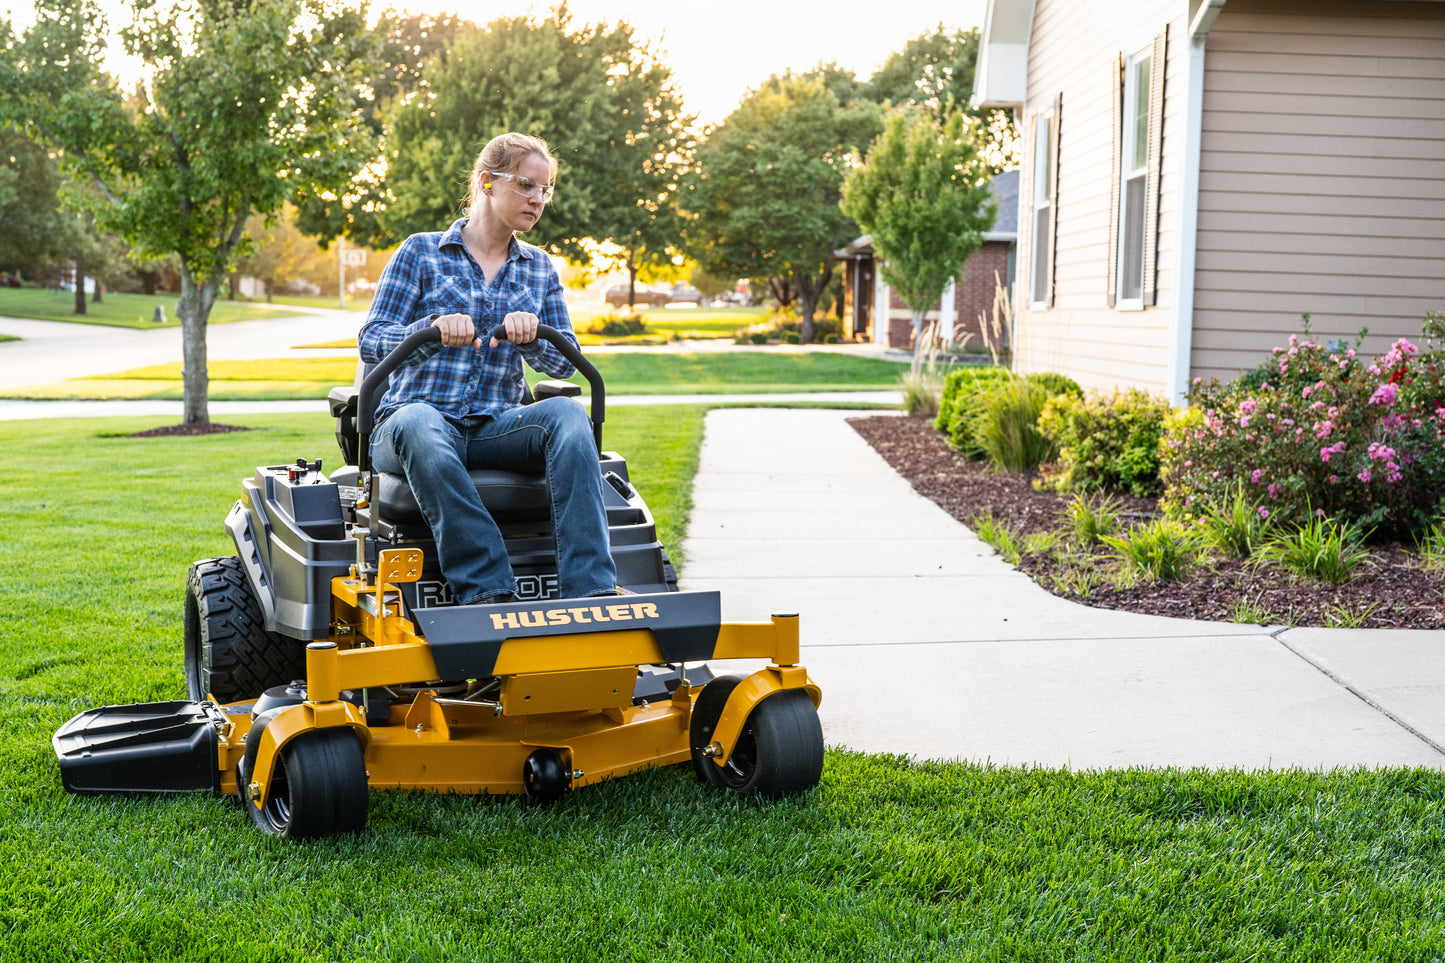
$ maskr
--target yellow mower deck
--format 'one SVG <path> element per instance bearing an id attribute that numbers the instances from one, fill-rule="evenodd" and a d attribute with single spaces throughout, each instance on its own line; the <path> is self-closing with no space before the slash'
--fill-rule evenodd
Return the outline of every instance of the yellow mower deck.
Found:
<path id="1" fill-rule="evenodd" d="M 577 623 L 606 626 L 606 630 L 507 637 L 496 652 L 494 697 L 478 700 L 447 698 L 424 688 L 410 704 L 391 706 L 386 726 L 367 726 L 365 709 L 340 698 L 342 692 L 440 677 L 430 644 L 401 613 L 401 598 L 394 585 L 415 578 L 421 569 L 420 551 L 382 551 L 374 583 L 357 576 L 333 580 L 334 634 L 309 645 L 306 656 L 307 700 L 282 710 L 261 732 L 245 794 L 257 808 L 265 805 L 278 754 L 293 740 L 317 729 L 351 728 L 363 747 L 369 787 L 381 790 L 423 789 L 467 793 L 521 793 L 524 760 L 539 747 L 557 752 L 572 789 L 653 766 L 685 762 L 690 758 L 689 725 L 698 690 L 684 682 L 666 700 L 633 706 L 637 666 L 667 662 L 650 623 L 660 619 L 659 607 L 676 598 L 629 596 L 491 607 L 475 613 L 499 632 Z M 787 689 L 803 689 L 816 707 L 822 695 L 799 662 L 798 617 L 780 614 L 767 623 L 719 624 L 711 659 L 770 659 L 772 664 L 748 677 L 730 696 L 707 753 L 712 765 L 726 765 L 746 718 L 761 700 Z M 237 792 L 236 773 L 251 734 L 250 706 L 238 705 L 217 742 L 222 792 Z"/>

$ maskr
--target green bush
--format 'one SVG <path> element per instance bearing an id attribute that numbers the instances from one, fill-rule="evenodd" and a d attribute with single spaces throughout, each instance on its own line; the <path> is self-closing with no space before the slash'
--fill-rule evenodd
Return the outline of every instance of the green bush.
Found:
<path id="1" fill-rule="evenodd" d="M 1044 388 L 1050 397 L 1064 395 L 1080 398 L 1084 397 L 1081 387 L 1072 379 L 1057 372 L 1037 372 L 1026 375 L 1026 379 Z"/>
<path id="2" fill-rule="evenodd" d="M 1134 389 L 1106 396 L 1092 393 L 1087 399 L 1070 394 L 1058 394 L 1047 403 L 1040 417 L 1039 429 L 1059 450 L 1058 460 L 1046 473 L 1046 484 L 1061 492 L 1125 491 L 1140 497 L 1155 494 L 1160 490 L 1160 466 L 1159 447 L 1169 407 L 1165 399 Z"/>
<path id="3" fill-rule="evenodd" d="M 640 315 L 624 316 L 606 316 L 595 319 L 584 328 L 584 333 L 594 335 L 609 337 L 619 337 L 646 334 L 646 326 Z"/>
<path id="4" fill-rule="evenodd" d="M 1066 376 L 1049 372 L 1018 377 L 1003 367 L 957 369 L 946 377 L 940 399 L 939 413 L 934 425 L 947 434 L 951 446 L 973 460 L 986 459 L 1001 467 L 1016 471 L 1031 470 L 1056 451 L 1051 442 L 1039 436 L 1036 422 L 1043 405 L 1055 394 L 1082 395 L 1080 387 Z"/>
<path id="5" fill-rule="evenodd" d="M 1200 545 L 1196 535 L 1176 522 L 1165 519 L 1159 519 L 1135 529 L 1122 536 L 1101 535 L 1100 540 L 1115 550 L 1116 555 L 1131 575 L 1153 581 L 1174 582 L 1198 560 Z"/>
<path id="6" fill-rule="evenodd" d="M 969 457 L 976 459 L 982 457 L 982 451 L 973 438 L 971 425 L 973 413 L 977 410 L 976 397 L 983 391 L 1015 376 L 1007 369 L 995 367 L 957 368 L 945 376 L 935 426 L 946 434 L 952 447 Z"/>
<path id="7" fill-rule="evenodd" d="M 1317 516 L 1309 519 L 1293 531 L 1276 536 L 1264 545 L 1258 554 L 1261 559 L 1276 562 L 1300 577 L 1339 585 L 1350 579 L 1359 566 L 1373 562 L 1373 556 L 1363 547 L 1359 530 L 1352 526 Z"/>
<path id="8" fill-rule="evenodd" d="M 1064 512 L 1077 544 L 1087 548 L 1098 544 L 1103 536 L 1112 534 L 1118 524 L 1121 506 L 1118 500 L 1110 497 L 1095 501 L 1076 494 Z"/>
<path id="9" fill-rule="evenodd" d="M 1166 510 L 1175 517 L 1195 517 L 1223 504 L 1239 489 L 1268 517 L 1304 525 L 1318 512 L 1383 538 L 1423 531 L 1439 518 L 1445 484 L 1445 349 L 1434 345 L 1435 330 L 1427 318 L 1426 332 L 1432 343 L 1423 351 L 1403 338 L 1370 363 L 1351 349 L 1336 352 L 1296 335 L 1274 351 L 1273 375 L 1257 385 L 1253 377 L 1224 385 L 1196 383 L 1190 390 L 1190 409 L 1170 415 L 1161 451 Z"/>
<path id="10" fill-rule="evenodd" d="M 1220 504 L 1209 507 L 1199 520 L 1199 530 L 1206 544 L 1225 555 L 1245 559 L 1250 558 L 1264 546 L 1269 539 L 1273 526 L 1268 510 L 1256 505 L 1242 488 L 1238 488 Z"/>
<path id="11" fill-rule="evenodd" d="M 1056 456 L 1057 448 L 1038 429 L 1038 418 L 1051 396 L 1044 384 L 1029 378 L 1011 378 L 978 395 L 978 407 L 972 418 L 971 433 L 986 458 L 997 467 L 1014 472 L 1030 471 Z"/>

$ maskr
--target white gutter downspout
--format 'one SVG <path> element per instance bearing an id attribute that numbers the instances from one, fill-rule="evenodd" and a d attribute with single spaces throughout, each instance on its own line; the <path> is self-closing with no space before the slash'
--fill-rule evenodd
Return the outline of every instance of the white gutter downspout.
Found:
<path id="1" fill-rule="evenodd" d="M 1177 245 L 1174 269 L 1176 294 L 1166 381 L 1166 396 L 1173 406 L 1183 406 L 1190 384 L 1192 345 L 1202 132 L 1202 110 L 1206 39 L 1226 0 L 1203 0 L 1189 25 L 1186 99 L 1184 122 Z"/>

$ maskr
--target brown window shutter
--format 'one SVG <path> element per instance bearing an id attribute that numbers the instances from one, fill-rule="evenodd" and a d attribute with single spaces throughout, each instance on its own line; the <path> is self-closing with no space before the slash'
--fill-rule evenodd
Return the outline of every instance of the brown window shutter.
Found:
<path id="1" fill-rule="evenodd" d="M 1039 133 L 1038 113 L 1034 112 L 1029 119 L 1028 152 L 1029 165 L 1028 170 L 1033 181 L 1030 185 L 1030 204 L 1027 217 L 1029 227 L 1028 252 L 1027 260 L 1029 267 L 1028 285 L 1025 289 L 1029 301 L 1034 301 L 1034 293 L 1037 289 L 1037 279 L 1035 275 L 1043 270 L 1033 253 L 1038 250 L 1038 219 L 1035 214 L 1036 202 L 1041 186 L 1037 181 L 1037 164 L 1035 160 Z"/>
<path id="2" fill-rule="evenodd" d="M 1165 68 L 1168 27 L 1154 38 L 1151 65 L 1147 171 L 1144 248 L 1143 254 L 1142 301 L 1144 305 L 1155 305 L 1157 298 L 1157 265 L 1158 233 L 1161 186 L 1162 124 L 1164 104 Z"/>
<path id="3" fill-rule="evenodd" d="M 1116 54 L 1110 59 L 1108 87 L 1112 118 L 1111 158 L 1107 276 L 1106 285 L 1107 305 L 1112 308 L 1116 305 L 1118 278 L 1118 238 L 1120 225 L 1122 145 L 1123 129 L 1123 95 L 1125 60 L 1123 54 Z"/>
<path id="4" fill-rule="evenodd" d="M 1048 244 L 1048 307 L 1055 305 L 1056 272 L 1057 228 L 1060 216 L 1059 196 L 1061 191 L 1059 178 L 1060 164 L 1059 150 L 1060 141 L 1062 92 L 1056 94 L 1053 105 L 1053 120 L 1050 126 L 1050 153 L 1052 189 L 1050 201 L 1050 214 Z"/>

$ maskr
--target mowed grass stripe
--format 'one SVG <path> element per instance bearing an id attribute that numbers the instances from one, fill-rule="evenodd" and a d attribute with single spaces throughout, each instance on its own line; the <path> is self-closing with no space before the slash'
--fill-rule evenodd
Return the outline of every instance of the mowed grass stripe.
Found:
<path id="1" fill-rule="evenodd" d="M 194 559 L 233 551 L 220 522 L 254 466 L 321 456 L 336 464 L 329 418 L 309 415 L 230 417 L 255 431 L 193 438 L 116 438 L 159 423 L 155 418 L 0 423 L 0 442 L 18 455 L 0 480 L 0 855 L 0 960 L 182 961 L 587 959 L 592 960 L 1423 960 L 1445 955 L 1445 775 L 1417 770 L 1312 772 L 1066 771 L 918 762 L 831 749 L 819 789 L 785 801 L 745 800 L 701 786 L 684 765 L 585 789 L 544 810 L 515 799 L 372 793 L 370 826 L 362 836 L 297 845 L 259 835 L 232 802 L 200 795 L 163 798 L 73 797 L 62 792 L 49 738 L 64 719 L 91 705 L 181 697 L 180 616 L 186 566 Z M 703 409 L 678 406 L 618 411 L 606 445 L 622 451 L 673 545 L 681 535 Z"/>

